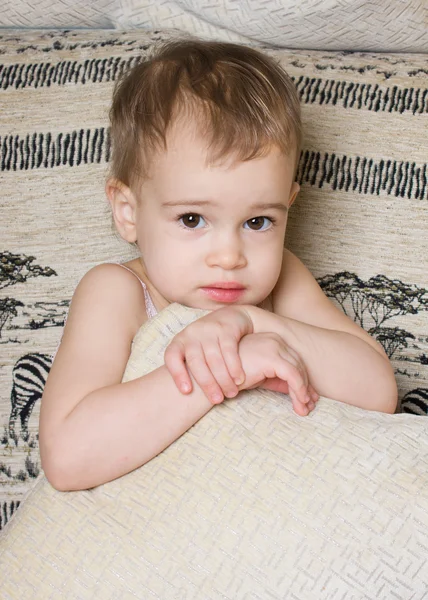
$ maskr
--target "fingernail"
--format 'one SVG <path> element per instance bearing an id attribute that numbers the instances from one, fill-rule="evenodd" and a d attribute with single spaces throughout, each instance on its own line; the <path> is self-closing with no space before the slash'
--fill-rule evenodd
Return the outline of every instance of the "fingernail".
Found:
<path id="1" fill-rule="evenodd" d="M 241 375 L 241 376 L 235 378 L 234 380 L 236 385 L 241 385 L 244 381 L 245 377 Z"/>
<path id="2" fill-rule="evenodd" d="M 186 393 L 190 391 L 190 387 L 188 383 L 185 383 L 181 384 L 181 389 L 182 393 Z"/>
<path id="3" fill-rule="evenodd" d="M 211 396 L 211 401 L 215 404 L 221 403 L 223 399 L 223 395 L 216 393 Z"/>

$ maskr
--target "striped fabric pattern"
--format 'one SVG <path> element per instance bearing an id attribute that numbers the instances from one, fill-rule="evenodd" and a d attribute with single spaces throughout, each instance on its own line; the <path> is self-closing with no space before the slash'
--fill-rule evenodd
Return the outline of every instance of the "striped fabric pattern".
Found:
<path id="1" fill-rule="evenodd" d="M 120 74 L 177 32 L 165 31 L 74 31 L 14 32 L 0 34 L 0 520 L 0 527 L 5 525 L 40 472 L 37 435 L 40 398 L 15 408 L 14 369 L 24 355 L 50 357 L 57 346 L 73 289 L 86 271 L 99 262 L 130 259 L 135 253 L 113 233 L 102 186 L 108 173 L 110 151 L 108 112 L 114 82 Z M 426 414 L 428 381 L 428 186 L 427 159 L 428 101 L 426 55 L 354 53 L 268 49 L 292 75 L 301 98 L 304 127 L 304 137 L 297 177 L 302 189 L 290 213 L 286 243 L 311 270 L 328 296 L 383 344 L 394 366 L 404 411 Z M 15 424 L 11 435 L 11 415 Z"/>

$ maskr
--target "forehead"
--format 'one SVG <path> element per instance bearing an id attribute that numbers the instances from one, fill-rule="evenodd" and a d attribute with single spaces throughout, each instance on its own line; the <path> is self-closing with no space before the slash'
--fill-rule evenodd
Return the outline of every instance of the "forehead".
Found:
<path id="1" fill-rule="evenodd" d="M 262 195 L 272 190 L 279 190 L 284 194 L 291 186 L 293 177 L 294 157 L 286 155 L 275 146 L 267 150 L 263 156 L 244 161 L 238 159 L 232 154 L 224 157 L 214 163 L 210 162 L 210 153 L 206 140 L 196 128 L 177 123 L 168 133 L 166 149 L 158 151 L 152 162 L 146 186 L 155 187 L 162 195 L 173 196 L 184 192 L 198 194 L 210 192 L 216 194 L 240 193 Z"/>

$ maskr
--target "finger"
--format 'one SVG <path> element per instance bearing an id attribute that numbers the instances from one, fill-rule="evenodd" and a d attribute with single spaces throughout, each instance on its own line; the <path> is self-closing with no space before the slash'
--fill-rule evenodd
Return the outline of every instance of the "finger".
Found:
<path id="1" fill-rule="evenodd" d="M 212 404 L 220 404 L 224 399 L 224 395 L 220 387 L 207 364 L 205 356 L 202 347 L 199 347 L 199 349 L 193 348 L 186 353 L 186 361 L 187 367 L 198 385 Z"/>
<path id="2" fill-rule="evenodd" d="M 265 389 L 285 394 L 289 394 L 289 386 L 287 382 L 277 377 L 273 378 L 267 379 L 260 384 L 256 384 L 255 387 L 259 386 Z"/>
<path id="3" fill-rule="evenodd" d="M 306 405 L 309 411 L 310 412 L 311 412 L 315 409 L 316 405 L 316 403 L 315 402 L 311 400 L 307 405 Z"/>
<path id="4" fill-rule="evenodd" d="M 184 394 L 190 393 L 192 390 L 192 383 L 185 362 L 184 346 L 179 342 L 172 341 L 166 349 L 164 355 L 164 362 L 178 389 Z"/>
<path id="5" fill-rule="evenodd" d="M 307 404 L 311 399 L 308 389 L 309 383 L 306 371 L 298 362 L 297 364 L 293 356 L 289 356 L 288 360 L 283 357 L 281 363 L 276 368 L 278 376 L 288 382 L 289 386 L 289 395 L 293 394 L 297 402 L 303 405 Z"/>
<path id="6" fill-rule="evenodd" d="M 310 383 L 308 386 L 308 390 L 312 400 L 313 401 L 316 403 L 319 399 L 320 397 L 318 393 L 316 391 Z"/>
<path id="7" fill-rule="evenodd" d="M 245 373 L 242 366 L 241 360 L 239 355 L 238 344 L 235 340 L 229 340 L 221 343 L 221 352 L 229 373 L 236 385 L 241 385 L 245 380 Z"/>
<path id="8" fill-rule="evenodd" d="M 239 390 L 232 378 L 227 366 L 219 344 L 218 344 L 203 347 L 206 362 L 215 380 L 220 387 L 224 396 L 231 398 L 236 396 Z"/>
<path id="9" fill-rule="evenodd" d="M 290 389 L 289 394 L 290 397 L 292 401 L 293 409 L 299 416 L 307 416 L 309 413 L 309 409 L 307 405 L 307 404 L 300 402 L 293 390 Z"/>
<path id="10" fill-rule="evenodd" d="M 293 391 L 289 393 L 290 397 L 292 401 L 294 411 L 301 416 L 306 416 L 312 412 L 316 408 L 316 404 L 313 400 L 309 400 L 306 404 L 302 404 L 297 398 Z"/>

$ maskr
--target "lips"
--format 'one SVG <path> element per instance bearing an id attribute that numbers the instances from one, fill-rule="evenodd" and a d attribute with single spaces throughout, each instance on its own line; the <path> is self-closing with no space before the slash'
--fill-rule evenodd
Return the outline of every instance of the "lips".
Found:
<path id="1" fill-rule="evenodd" d="M 236 282 L 217 282 L 201 288 L 204 294 L 205 294 L 212 300 L 223 303 L 232 303 L 237 301 L 243 295 L 245 291 L 245 287 L 240 284 Z"/>
<path id="2" fill-rule="evenodd" d="M 237 282 L 217 282 L 219 283 L 214 283 L 203 287 L 213 289 L 211 288 L 226 289 L 231 289 L 240 290 L 245 289 L 243 285 L 242 285 Z"/>

